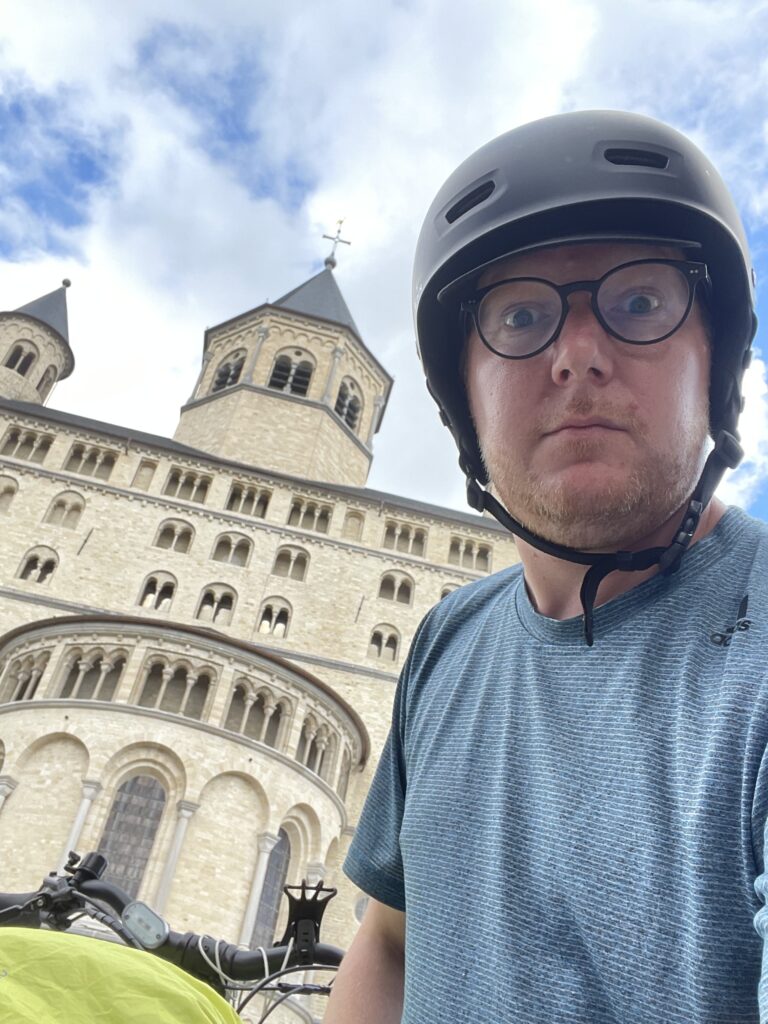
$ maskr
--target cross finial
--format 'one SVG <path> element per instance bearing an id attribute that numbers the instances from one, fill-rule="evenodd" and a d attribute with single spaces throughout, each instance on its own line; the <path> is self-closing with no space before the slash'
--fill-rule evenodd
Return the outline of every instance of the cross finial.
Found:
<path id="1" fill-rule="evenodd" d="M 331 253 L 324 261 L 327 268 L 332 270 L 337 264 L 335 256 L 336 248 L 339 243 L 351 245 L 350 241 L 341 238 L 341 227 L 343 223 L 343 219 L 337 220 L 337 231 L 335 237 L 325 234 L 321 237 L 333 241 L 333 247 Z"/>

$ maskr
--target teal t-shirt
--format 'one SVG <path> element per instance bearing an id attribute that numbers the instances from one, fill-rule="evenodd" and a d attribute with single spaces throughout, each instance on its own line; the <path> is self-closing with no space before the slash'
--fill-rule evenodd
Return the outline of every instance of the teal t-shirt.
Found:
<path id="1" fill-rule="evenodd" d="M 654 577 L 595 611 L 595 647 L 584 644 L 581 619 L 554 621 L 534 612 L 518 566 L 453 592 L 427 615 L 414 640 L 396 692 L 391 731 L 344 868 L 360 889 L 407 914 L 404 1024 L 750 1024 L 768 1020 L 768 996 L 762 1018 L 757 1005 L 762 953 L 759 889 L 764 887 L 764 826 L 768 806 L 768 527 L 732 507 L 711 534 L 691 548 L 676 575 Z"/>

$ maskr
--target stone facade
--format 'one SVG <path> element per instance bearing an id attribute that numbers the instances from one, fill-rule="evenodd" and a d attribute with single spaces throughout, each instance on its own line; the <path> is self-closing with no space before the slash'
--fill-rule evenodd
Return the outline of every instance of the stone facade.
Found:
<path id="1" fill-rule="evenodd" d="M 374 433 L 390 380 L 347 327 L 269 307 L 210 337 L 208 358 L 173 441 L 19 402 L 11 388 L 0 403 L 0 889 L 31 889 L 74 848 L 84 853 L 114 840 L 123 803 L 135 801 L 146 857 L 135 880 L 137 894 L 166 915 L 175 929 L 205 931 L 245 945 L 283 928 L 266 898 L 279 853 L 289 883 L 322 878 L 340 889 L 326 916 L 323 939 L 346 948 L 353 937 L 365 900 L 339 870 L 387 733 L 396 678 L 418 622 L 447 591 L 517 561 L 514 541 L 494 521 L 364 489 Z M 269 388 L 269 375 L 289 338 L 312 356 L 316 368 L 305 396 Z M 354 376 L 362 397 L 354 429 L 333 408 L 341 381 Z M 212 389 L 223 358 L 244 348 L 241 378 Z M 309 457 L 298 474 L 292 453 L 314 451 L 321 425 L 329 461 Z M 285 1020 L 312 1020 L 318 1008 L 298 1003 L 283 1010 Z M 252 449 L 226 447 L 230 438 L 259 438 Z"/>

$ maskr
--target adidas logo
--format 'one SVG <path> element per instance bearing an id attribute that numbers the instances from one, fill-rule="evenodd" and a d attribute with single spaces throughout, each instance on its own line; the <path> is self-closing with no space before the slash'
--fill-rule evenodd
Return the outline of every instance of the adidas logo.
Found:
<path id="1" fill-rule="evenodd" d="M 734 635 L 738 632 L 744 632 L 748 631 L 753 622 L 746 617 L 748 602 L 748 595 L 744 595 L 739 608 L 737 619 L 735 624 L 726 628 L 724 632 L 714 632 L 709 635 L 710 641 L 714 644 L 721 647 L 728 647 L 731 643 Z"/>

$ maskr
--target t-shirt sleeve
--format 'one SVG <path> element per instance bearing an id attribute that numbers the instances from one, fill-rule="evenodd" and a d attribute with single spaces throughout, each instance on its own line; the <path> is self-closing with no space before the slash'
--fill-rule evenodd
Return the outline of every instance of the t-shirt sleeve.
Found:
<path id="1" fill-rule="evenodd" d="M 405 892 L 400 843 L 400 832 L 406 792 L 406 774 L 403 744 L 402 712 L 407 665 L 399 681 L 394 703 L 391 727 L 353 839 L 343 867 L 344 872 L 361 889 L 375 899 L 401 911 L 405 911 Z"/>

